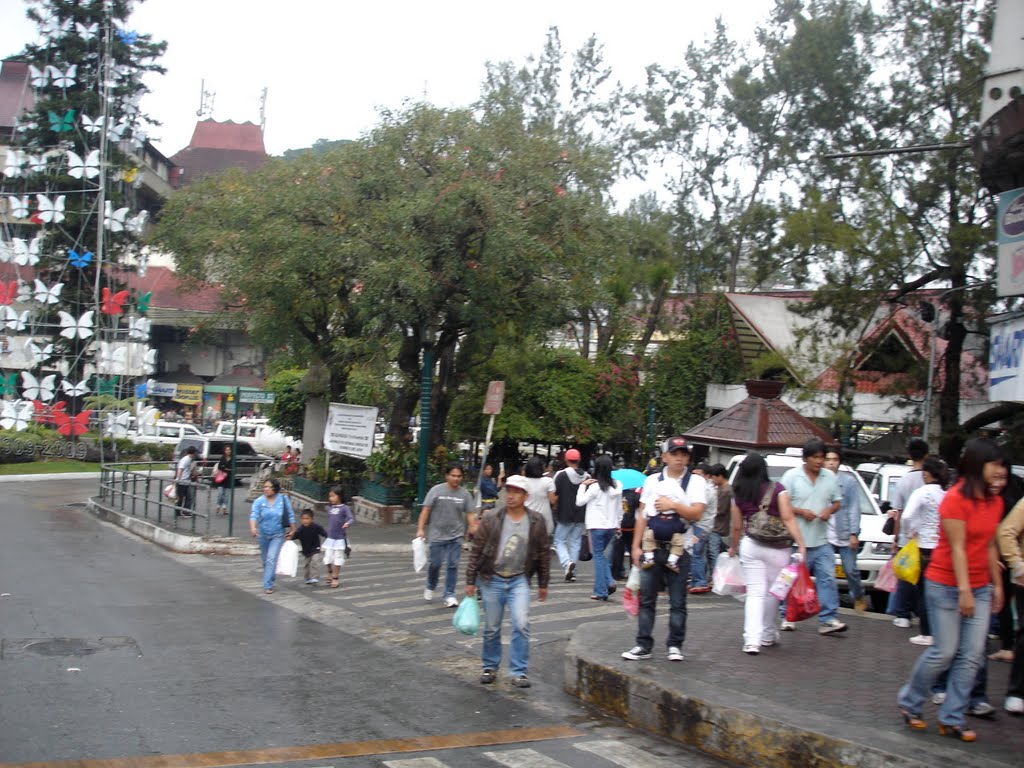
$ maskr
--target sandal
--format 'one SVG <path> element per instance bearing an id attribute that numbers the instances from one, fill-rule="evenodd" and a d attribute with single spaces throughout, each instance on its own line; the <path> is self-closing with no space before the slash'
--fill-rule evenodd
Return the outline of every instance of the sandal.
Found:
<path id="1" fill-rule="evenodd" d="M 900 709 L 900 713 L 904 720 L 906 725 L 912 729 L 917 730 L 923 730 L 927 728 L 927 723 L 918 715 L 913 714 L 903 709 Z"/>
<path id="2" fill-rule="evenodd" d="M 1014 650 L 1003 649 L 987 655 L 989 660 L 1000 661 L 1011 663 L 1014 661 Z"/>
<path id="3" fill-rule="evenodd" d="M 976 732 L 970 729 L 957 726 L 941 724 L 940 722 L 939 727 L 939 736 L 952 736 L 964 742 L 973 742 L 977 740 L 977 736 Z"/>
<path id="4" fill-rule="evenodd" d="M 331 588 L 336 588 L 340 587 L 340 581 L 337 579 L 331 579 L 330 584 Z"/>

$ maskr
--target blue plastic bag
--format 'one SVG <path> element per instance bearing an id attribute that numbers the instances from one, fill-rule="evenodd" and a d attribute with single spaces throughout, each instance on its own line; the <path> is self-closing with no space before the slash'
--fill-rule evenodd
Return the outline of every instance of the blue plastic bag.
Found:
<path id="1" fill-rule="evenodd" d="M 464 635 L 474 636 L 478 634 L 480 625 L 480 611 L 476 597 L 465 597 L 460 603 L 453 617 L 452 623 L 455 629 Z"/>

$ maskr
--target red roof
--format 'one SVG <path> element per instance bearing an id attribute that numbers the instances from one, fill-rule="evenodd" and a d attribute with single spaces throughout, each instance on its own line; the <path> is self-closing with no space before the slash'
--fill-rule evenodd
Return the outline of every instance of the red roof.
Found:
<path id="1" fill-rule="evenodd" d="M 7 60 L 0 63 L 0 128 L 10 129 L 14 127 L 19 117 L 24 111 L 33 109 L 35 104 L 35 96 L 28 79 L 29 72 L 27 63 Z"/>
<path id="2" fill-rule="evenodd" d="M 220 173 L 233 168 L 240 168 L 247 171 L 253 171 L 262 167 L 268 158 L 264 145 L 261 127 L 249 122 L 239 124 L 229 121 L 222 123 L 211 120 L 197 122 L 190 145 L 172 156 L 171 161 L 177 166 L 171 179 L 172 186 L 178 189 L 203 177 Z"/>
<path id="3" fill-rule="evenodd" d="M 198 121 L 188 148 L 194 149 L 201 148 L 231 150 L 239 150 L 266 155 L 261 127 L 251 122 L 237 123 L 231 121 L 219 122 L 212 120 Z"/>

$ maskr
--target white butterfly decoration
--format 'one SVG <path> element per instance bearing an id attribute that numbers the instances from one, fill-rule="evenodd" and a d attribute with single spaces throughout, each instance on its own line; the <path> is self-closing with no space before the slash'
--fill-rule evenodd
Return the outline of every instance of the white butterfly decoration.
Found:
<path id="1" fill-rule="evenodd" d="M 63 379 L 60 383 L 63 390 L 69 397 L 80 397 L 86 395 L 91 391 L 87 383 L 87 379 L 80 381 L 77 385 L 68 379 Z"/>
<path id="2" fill-rule="evenodd" d="M 137 271 L 140 278 L 145 278 L 148 268 L 148 262 L 149 258 L 148 253 L 143 253 L 139 254 L 136 260 L 137 264 Z"/>
<path id="3" fill-rule="evenodd" d="M 27 353 L 31 356 L 34 364 L 38 365 L 49 359 L 53 354 L 53 344 L 48 344 L 41 348 L 30 338 L 24 345 Z"/>
<path id="4" fill-rule="evenodd" d="M 48 84 L 49 78 L 49 66 L 44 66 L 40 69 L 29 63 L 30 80 L 34 88 L 43 88 Z"/>
<path id="5" fill-rule="evenodd" d="M 100 150 L 94 148 L 84 159 L 74 151 L 67 151 L 68 165 L 68 174 L 75 178 L 82 179 L 83 177 L 90 178 L 95 178 L 100 174 L 99 163 Z"/>
<path id="6" fill-rule="evenodd" d="M 0 240 L 0 263 L 10 263 L 14 256 L 14 251 L 12 243 L 6 241 Z"/>
<path id="7" fill-rule="evenodd" d="M 22 166 L 25 164 L 25 152 L 9 148 L 7 150 L 3 173 L 8 178 L 15 178 L 24 174 Z"/>
<path id="8" fill-rule="evenodd" d="M 144 356 L 143 363 L 143 367 L 145 374 L 152 374 L 156 371 L 158 350 L 156 349 L 148 349 Z"/>
<path id="9" fill-rule="evenodd" d="M 15 196 L 10 196 L 7 198 L 8 202 L 8 211 L 13 218 L 23 219 L 28 218 L 29 212 L 29 197 L 26 195 L 21 197 Z"/>
<path id="10" fill-rule="evenodd" d="M 37 173 L 45 173 L 47 169 L 47 158 L 45 154 L 41 154 L 39 155 L 27 155 L 27 161 L 30 172 Z"/>
<path id="11" fill-rule="evenodd" d="M 5 317 L 4 324 L 9 330 L 20 331 L 25 330 L 30 320 L 30 311 L 27 310 L 19 314 L 9 306 L 4 306 L 4 313 Z"/>
<path id="12" fill-rule="evenodd" d="M 127 219 L 124 224 L 124 229 L 129 232 L 138 236 L 142 235 L 148 216 L 148 211 L 142 210 L 135 216 Z"/>
<path id="13" fill-rule="evenodd" d="M 12 238 L 13 261 L 20 266 L 34 266 L 40 261 L 40 238 L 38 236 L 29 241 L 19 238 Z"/>
<path id="14" fill-rule="evenodd" d="M 100 373 L 117 374 L 126 374 L 126 363 L 127 347 L 124 345 L 113 345 L 107 342 L 101 342 L 100 351 L 97 361 L 97 366 Z"/>
<path id="15" fill-rule="evenodd" d="M 137 95 L 121 103 L 122 109 L 125 115 L 129 117 L 132 117 L 138 114 L 140 110 L 140 105 L 141 95 Z"/>
<path id="16" fill-rule="evenodd" d="M 38 212 L 38 216 L 39 220 L 45 223 L 59 223 L 65 219 L 65 195 L 61 195 L 52 200 L 47 195 L 37 194 Z"/>
<path id="17" fill-rule="evenodd" d="M 48 19 L 40 24 L 40 32 L 45 36 L 52 38 L 66 34 L 70 31 L 72 20 L 68 18 L 62 21 L 55 16 Z"/>
<path id="18" fill-rule="evenodd" d="M 105 204 L 104 227 L 113 232 L 120 232 L 125 230 L 125 220 L 129 211 L 129 207 L 124 207 L 113 211 L 112 202 L 108 200 Z"/>
<path id="19" fill-rule="evenodd" d="M 141 149 L 148 139 L 148 135 L 144 130 L 133 131 L 131 140 L 133 148 L 137 151 Z"/>
<path id="20" fill-rule="evenodd" d="M 3 404 L 2 417 L 0 417 L 0 427 L 6 430 L 10 430 L 21 431 L 27 428 L 35 410 L 33 403 L 30 401 L 16 400 L 18 401 L 5 401 Z"/>
<path id="21" fill-rule="evenodd" d="M 130 411 L 124 411 L 116 415 L 112 413 L 106 414 L 106 434 L 113 437 L 123 437 L 127 435 L 129 429 L 130 421 L 132 415 Z"/>
<path id="22" fill-rule="evenodd" d="M 108 139 L 112 142 L 117 143 L 121 141 L 124 133 L 128 127 L 127 123 L 121 120 L 117 125 L 109 127 L 108 132 Z"/>
<path id="23" fill-rule="evenodd" d="M 40 280 L 37 277 L 34 281 L 34 300 L 43 304 L 57 304 L 60 300 L 60 296 L 64 283 L 59 283 L 55 284 L 49 288 Z"/>
<path id="24" fill-rule="evenodd" d="M 148 340 L 150 333 L 151 325 L 151 321 L 145 317 L 141 317 L 136 320 L 129 322 L 129 339 Z"/>
<path id="25" fill-rule="evenodd" d="M 40 381 L 32 374 L 26 371 L 22 371 L 23 389 L 23 396 L 30 400 L 41 400 L 45 402 L 52 400 L 56 390 L 56 375 L 52 374 L 45 377 Z"/>
<path id="26" fill-rule="evenodd" d="M 25 281 L 19 279 L 17 291 L 16 302 L 24 304 L 30 302 L 33 294 L 32 287 Z"/>
<path id="27" fill-rule="evenodd" d="M 91 118 L 84 114 L 81 114 L 81 126 L 84 131 L 91 134 L 102 132 L 104 119 L 102 115 L 94 119 Z"/>
<path id="28" fill-rule="evenodd" d="M 23 122 L 18 122 L 15 128 L 16 132 L 22 133 L 36 129 L 38 125 L 37 121 L 30 120 Z"/>
<path id="29" fill-rule="evenodd" d="M 79 338 L 84 339 L 93 335 L 93 328 L 94 324 L 93 319 L 95 312 L 94 310 L 87 311 L 78 319 L 61 309 L 58 314 L 62 328 L 60 335 L 66 338 L 71 339 Z"/>
<path id="30" fill-rule="evenodd" d="M 84 39 L 89 39 L 96 36 L 98 29 L 98 22 L 87 26 L 76 21 L 75 26 L 80 37 Z"/>
<path id="31" fill-rule="evenodd" d="M 77 72 L 77 65 L 72 63 L 64 73 L 56 67 L 51 65 L 49 68 L 52 83 L 54 87 L 67 88 L 74 86 L 76 82 Z"/>

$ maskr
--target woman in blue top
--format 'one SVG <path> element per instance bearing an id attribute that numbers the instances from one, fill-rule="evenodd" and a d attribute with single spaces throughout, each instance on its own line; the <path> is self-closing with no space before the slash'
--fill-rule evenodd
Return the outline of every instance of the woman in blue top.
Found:
<path id="1" fill-rule="evenodd" d="M 273 593 L 278 557 L 285 537 L 291 538 L 295 529 L 295 516 L 289 499 L 280 493 L 280 482 L 272 477 L 263 483 L 264 495 L 253 502 L 250 518 L 250 529 L 252 536 L 258 539 L 263 570 L 263 586 L 266 594 Z"/>

